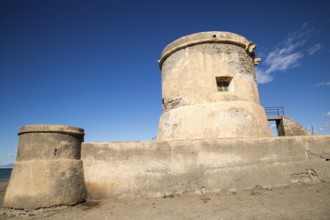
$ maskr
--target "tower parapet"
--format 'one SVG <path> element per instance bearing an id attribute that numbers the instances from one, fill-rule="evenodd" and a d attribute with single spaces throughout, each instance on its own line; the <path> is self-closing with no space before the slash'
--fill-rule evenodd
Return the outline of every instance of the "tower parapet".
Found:
<path id="1" fill-rule="evenodd" d="M 201 32 L 180 38 L 168 45 L 163 51 L 159 63 L 162 74 L 162 93 L 163 113 L 160 119 L 158 134 L 158 140 L 189 139 L 240 137 L 267 137 L 271 135 L 264 109 L 260 105 L 256 79 L 255 65 L 261 60 L 255 57 L 254 49 L 256 45 L 239 35 L 227 32 Z"/>

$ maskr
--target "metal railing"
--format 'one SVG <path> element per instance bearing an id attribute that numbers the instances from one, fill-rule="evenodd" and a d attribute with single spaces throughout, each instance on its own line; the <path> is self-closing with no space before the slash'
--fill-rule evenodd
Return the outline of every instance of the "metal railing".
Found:
<path id="1" fill-rule="evenodd" d="M 278 107 L 264 107 L 266 114 L 267 117 L 280 117 L 284 116 L 284 107 L 282 106 Z"/>

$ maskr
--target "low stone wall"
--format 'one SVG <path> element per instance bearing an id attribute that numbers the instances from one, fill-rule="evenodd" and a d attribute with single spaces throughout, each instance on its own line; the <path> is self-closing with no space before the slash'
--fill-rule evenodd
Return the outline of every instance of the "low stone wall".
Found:
<path id="1" fill-rule="evenodd" d="M 304 128 L 304 127 L 297 122 L 290 118 L 290 117 L 285 116 L 283 117 L 282 117 L 277 126 L 278 132 L 278 136 L 299 136 L 310 135 Z"/>
<path id="2" fill-rule="evenodd" d="M 325 179 L 330 179 L 330 135 L 323 136 L 278 137 L 264 138 L 245 138 L 194 140 L 108 143 L 82 143 L 82 153 L 81 158 L 84 163 L 85 182 L 88 199 L 104 199 L 112 197 L 130 197 L 147 196 L 154 197 L 177 193 L 194 192 L 198 193 L 249 188 L 256 185 L 267 186 L 276 186 L 299 182 L 315 182 Z"/>

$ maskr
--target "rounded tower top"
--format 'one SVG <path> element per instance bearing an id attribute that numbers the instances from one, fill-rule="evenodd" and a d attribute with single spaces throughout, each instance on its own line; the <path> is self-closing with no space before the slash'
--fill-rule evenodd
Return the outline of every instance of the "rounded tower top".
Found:
<path id="1" fill-rule="evenodd" d="M 228 32 L 212 31 L 207 32 L 201 32 L 185 36 L 178 39 L 167 45 L 164 49 L 161 55 L 159 62 L 160 67 L 162 67 L 163 62 L 171 55 L 177 51 L 184 48 L 195 45 L 206 43 L 216 43 L 233 44 L 241 47 L 245 49 L 253 58 L 255 57 L 254 50 L 256 45 L 242 36 L 234 33 Z"/>
<path id="2" fill-rule="evenodd" d="M 47 124 L 37 124 L 33 125 L 29 125 L 21 127 L 18 133 L 18 135 L 20 135 L 24 133 L 65 133 L 80 134 L 84 135 L 84 129 L 76 127 L 63 125 Z"/>

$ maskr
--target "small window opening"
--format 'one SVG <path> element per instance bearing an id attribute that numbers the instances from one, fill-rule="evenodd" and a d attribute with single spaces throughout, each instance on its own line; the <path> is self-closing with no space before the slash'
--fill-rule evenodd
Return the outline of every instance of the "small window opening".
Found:
<path id="1" fill-rule="evenodd" d="M 216 77 L 217 86 L 218 90 L 218 92 L 228 92 L 229 90 L 229 88 L 232 77 Z"/>

